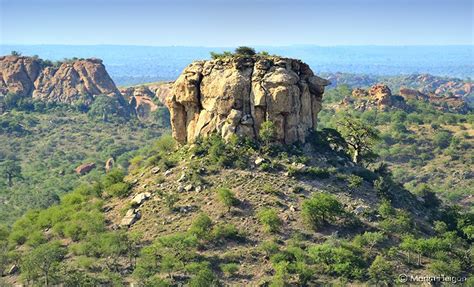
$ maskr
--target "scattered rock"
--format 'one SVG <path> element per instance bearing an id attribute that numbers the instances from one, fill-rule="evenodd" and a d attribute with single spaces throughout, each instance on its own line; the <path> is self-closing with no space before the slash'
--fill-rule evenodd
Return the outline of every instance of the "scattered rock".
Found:
<path id="1" fill-rule="evenodd" d="M 75 172 L 80 175 L 82 175 L 86 174 L 96 167 L 96 164 L 94 163 L 86 163 L 79 166 L 75 169 Z"/>
<path id="2" fill-rule="evenodd" d="M 136 205 L 138 206 L 142 204 L 142 203 L 150 198 L 151 194 L 152 193 L 146 192 L 142 193 L 140 193 L 134 196 L 134 197 L 131 202 L 133 204 L 131 205 Z"/>
<path id="3" fill-rule="evenodd" d="M 172 174 L 172 170 L 166 170 L 164 173 L 165 176 L 168 176 Z"/>
<path id="4" fill-rule="evenodd" d="M 188 192 L 193 190 L 193 188 L 194 188 L 192 184 L 189 184 L 185 186 L 184 189 L 184 190 Z"/>
<path id="5" fill-rule="evenodd" d="M 120 226 L 125 227 L 129 227 L 133 224 L 138 220 L 140 219 L 141 215 L 138 209 L 129 209 L 126 213 L 126 214 L 120 223 Z"/>
<path id="6" fill-rule="evenodd" d="M 255 164 L 255 165 L 259 166 L 260 165 L 264 162 L 265 162 L 265 159 L 261 157 L 257 157 L 254 162 Z"/>
<path id="7" fill-rule="evenodd" d="M 365 206 L 360 205 L 358 206 L 354 209 L 354 214 L 359 215 L 363 213 L 367 210 L 367 207 Z"/>
<path id="8" fill-rule="evenodd" d="M 195 191 L 199 193 L 200 192 L 203 190 L 202 186 L 196 186 Z"/>
<path id="9" fill-rule="evenodd" d="M 160 167 L 154 167 L 151 169 L 151 173 L 153 174 L 157 174 L 160 170 Z"/>
<path id="10" fill-rule="evenodd" d="M 18 265 L 14 264 L 9 268 L 9 269 L 7 273 L 9 275 L 13 275 L 18 272 L 19 268 Z"/>
<path id="11" fill-rule="evenodd" d="M 182 182 L 186 180 L 186 175 L 184 172 L 179 179 L 178 178 L 177 182 Z"/>

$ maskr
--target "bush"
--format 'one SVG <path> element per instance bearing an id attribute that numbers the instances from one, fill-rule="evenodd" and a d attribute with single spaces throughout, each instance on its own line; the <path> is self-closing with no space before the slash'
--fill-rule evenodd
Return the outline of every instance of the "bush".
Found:
<path id="1" fill-rule="evenodd" d="M 282 223 L 281 219 L 279 218 L 277 213 L 276 210 L 271 209 L 267 208 L 260 211 L 256 216 L 260 219 L 259 220 L 264 226 L 265 231 L 273 233 L 278 232 L 280 227 L 281 227 Z"/>
<path id="2" fill-rule="evenodd" d="M 452 136 L 449 132 L 445 131 L 441 131 L 437 133 L 436 134 L 433 139 L 434 144 L 438 147 L 441 148 L 446 148 L 450 145 L 452 137 Z"/>
<path id="3" fill-rule="evenodd" d="M 206 214 L 202 213 L 197 216 L 197 217 L 193 222 L 189 230 L 190 233 L 194 235 L 199 239 L 203 239 L 209 237 L 212 226 L 212 220 Z"/>
<path id="4" fill-rule="evenodd" d="M 235 206 L 238 202 L 238 200 L 236 199 L 234 194 L 230 189 L 226 188 L 221 188 L 217 190 L 218 199 L 228 208 L 228 212 L 230 212 L 232 206 Z"/>
<path id="5" fill-rule="evenodd" d="M 116 197 L 124 197 L 128 195 L 129 193 L 130 188 L 130 184 L 128 183 L 122 182 L 118 182 L 120 183 L 116 183 L 110 186 L 105 189 L 105 193 L 108 195 Z"/>
<path id="6" fill-rule="evenodd" d="M 255 49 L 250 47 L 245 46 L 241 46 L 235 49 L 235 54 L 240 55 L 248 56 L 252 56 L 256 54 L 256 53 Z"/>
<path id="7" fill-rule="evenodd" d="M 208 268 L 205 268 L 197 272 L 197 274 L 193 277 L 191 279 L 188 284 L 188 286 L 193 287 L 216 287 L 220 285 L 218 279 L 212 271 Z"/>
<path id="8" fill-rule="evenodd" d="M 304 219 L 311 227 L 316 228 L 337 218 L 345 213 L 342 206 L 335 197 L 329 194 L 321 193 L 313 194 L 312 198 L 304 201 L 302 207 L 302 215 Z"/>
<path id="9" fill-rule="evenodd" d="M 377 286 L 381 283 L 386 284 L 387 286 L 394 282 L 393 273 L 394 270 L 392 265 L 386 259 L 379 255 L 378 255 L 372 263 L 368 270 L 369 275 L 371 279 L 375 282 Z"/>
<path id="10" fill-rule="evenodd" d="M 308 253 L 313 262 L 313 263 L 322 265 L 324 272 L 329 274 L 349 278 L 362 278 L 365 273 L 365 267 L 366 263 L 363 259 L 361 252 L 347 245 L 338 246 L 334 246 L 328 243 L 323 243 L 325 244 L 316 245 L 309 247 Z"/>
<path id="11" fill-rule="evenodd" d="M 261 124 L 259 132 L 259 136 L 261 140 L 264 144 L 268 146 L 269 144 L 275 140 L 276 134 L 276 128 L 273 122 L 270 121 L 266 121 Z"/>
<path id="12" fill-rule="evenodd" d="M 220 269 L 228 276 L 232 276 L 238 272 L 239 270 L 239 265 L 235 263 L 229 263 L 225 264 L 222 264 L 220 265 Z"/>

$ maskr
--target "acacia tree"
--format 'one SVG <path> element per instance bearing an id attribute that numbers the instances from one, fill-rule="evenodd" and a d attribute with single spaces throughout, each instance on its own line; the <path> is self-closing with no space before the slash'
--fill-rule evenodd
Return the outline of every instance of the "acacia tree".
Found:
<path id="1" fill-rule="evenodd" d="M 66 250 L 56 241 L 44 244 L 34 249 L 28 255 L 23 258 L 21 265 L 22 274 L 28 279 L 33 281 L 42 277 L 43 277 L 44 281 L 44 286 L 50 286 L 50 280 L 56 272 L 58 272 L 59 263 L 63 258 L 66 254 Z"/>
<path id="2" fill-rule="evenodd" d="M 360 163 L 363 161 L 371 162 L 377 155 L 373 152 L 373 147 L 375 142 L 379 140 L 378 132 L 375 129 L 359 119 L 355 118 L 344 117 L 341 121 L 338 122 L 338 130 L 344 138 L 349 148 L 354 163 Z"/>
<path id="3" fill-rule="evenodd" d="M 12 186 L 14 177 L 15 178 L 21 178 L 21 167 L 16 159 L 6 159 L 8 160 L 3 160 L 0 164 L 0 171 L 5 177 L 9 186 Z"/>

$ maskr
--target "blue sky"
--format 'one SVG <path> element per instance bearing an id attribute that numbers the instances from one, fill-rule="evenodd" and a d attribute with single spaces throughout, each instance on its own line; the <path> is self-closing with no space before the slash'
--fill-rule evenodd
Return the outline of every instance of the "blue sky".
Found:
<path id="1" fill-rule="evenodd" d="M 326 45 L 473 45 L 473 0 L 394 0 L 390 1 L 374 0 L 123 0 L 0 0 L 0 42 L 4 44 L 112 44 L 165 46 L 170 45 L 209 46 L 270 45 L 278 46 L 302 44 Z"/>

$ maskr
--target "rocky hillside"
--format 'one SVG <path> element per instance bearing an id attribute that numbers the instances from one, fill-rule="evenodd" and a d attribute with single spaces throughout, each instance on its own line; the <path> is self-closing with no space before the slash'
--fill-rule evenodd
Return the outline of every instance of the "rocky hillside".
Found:
<path id="1" fill-rule="evenodd" d="M 321 100 L 324 88 L 329 82 L 314 75 L 308 65 L 298 60 L 278 57 L 260 56 L 240 56 L 208 61 L 197 61 L 188 66 L 175 82 L 171 96 L 167 102 L 170 112 L 173 135 L 177 141 L 182 143 L 194 141 L 198 136 L 206 136 L 212 133 L 216 132 L 227 138 L 233 134 L 253 138 L 257 138 L 261 126 L 264 121 L 272 121 L 277 127 L 277 139 L 285 143 L 304 142 L 310 130 L 315 129 L 317 124 L 317 115 L 321 107 Z"/>

